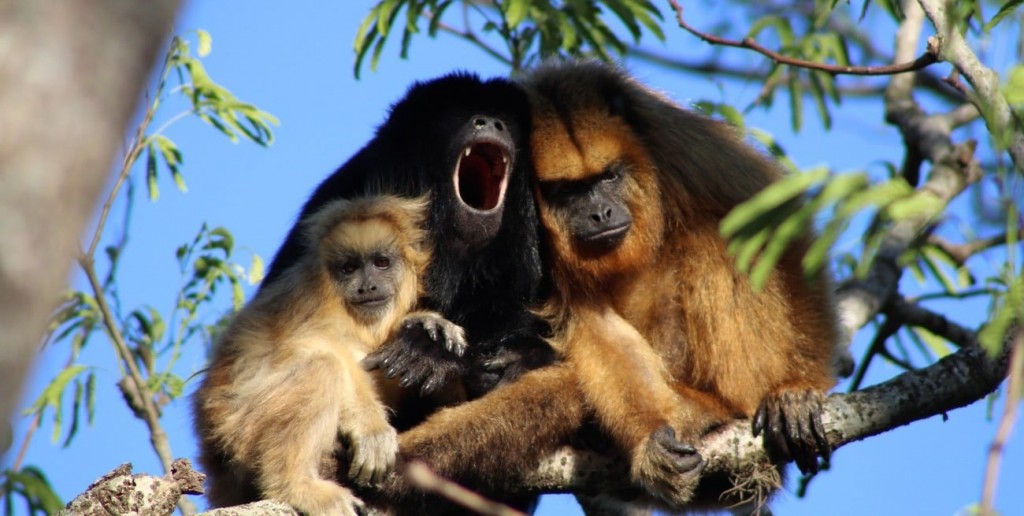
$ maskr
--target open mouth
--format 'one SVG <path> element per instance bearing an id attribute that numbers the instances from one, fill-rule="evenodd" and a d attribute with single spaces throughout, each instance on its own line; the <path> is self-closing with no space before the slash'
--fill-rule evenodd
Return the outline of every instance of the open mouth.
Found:
<path id="1" fill-rule="evenodd" d="M 454 182 L 456 194 L 465 205 L 475 210 L 486 211 L 493 210 L 501 206 L 506 189 L 510 163 L 509 151 L 505 145 L 490 140 L 481 140 L 473 143 L 463 149 L 455 169 Z"/>

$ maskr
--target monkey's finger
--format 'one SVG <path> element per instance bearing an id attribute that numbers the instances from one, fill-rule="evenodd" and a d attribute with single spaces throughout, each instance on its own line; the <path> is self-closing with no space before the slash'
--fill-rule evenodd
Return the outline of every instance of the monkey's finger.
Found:
<path id="1" fill-rule="evenodd" d="M 364 358 L 360 363 L 363 370 L 368 371 L 372 371 L 381 368 L 383 364 L 383 359 L 380 355 L 375 353 L 371 353 Z"/>
<path id="2" fill-rule="evenodd" d="M 816 474 L 819 468 L 817 448 L 811 427 L 815 411 L 814 397 L 815 393 L 809 390 L 802 393 L 790 396 L 791 401 L 790 408 L 787 418 L 794 419 L 800 435 L 792 434 L 789 443 L 795 462 L 803 474 Z"/>
<path id="3" fill-rule="evenodd" d="M 810 421 L 811 433 L 815 441 L 818 452 L 826 463 L 830 460 L 831 452 L 831 446 L 828 440 L 821 417 L 823 409 L 823 400 L 821 396 L 816 396 L 815 407 L 811 415 Z"/>
<path id="4" fill-rule="evenodd" d="M 751 424 L 753 437 L 756 437 L 762 432 L 765 427 L 766 411 L 765 405 L 762 402 L 762 404 L 755 413 Z"/>
<path id="5" fill-rule="evenodd" d="M 444 375 L 440 374 L 432 374 L 421 386 L 420 393 L 422 397 L 426 397 L 436 392 L 446 383 Z"/>
<path id="6" fill-rule="evenodd" d="M 765 431 L 765 439 L 781 456 L 788 459 L 793 457 L 785 436 L 785 428 L 784 413 L 776 399 L 768 404 L 768 416 L 767 425 Z"/>

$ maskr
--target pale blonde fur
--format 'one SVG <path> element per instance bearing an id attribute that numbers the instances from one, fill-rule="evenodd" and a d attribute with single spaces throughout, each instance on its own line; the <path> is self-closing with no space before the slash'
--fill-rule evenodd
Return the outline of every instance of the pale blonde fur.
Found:
<path id="1" fill-rule="evenodd" d="M 258 498 L 274 498 L 290 504 L 306 514 L 353 514 L 358 501 L 347 488 L 318 476 L 318 466 L 323 456 L 337 450 L 339 435 L 350 441 L 353 466 L 350 476 L 376 480 L 394 465 L 397 448 L 396 433 L 388 421 L 388 407 L 379 381 L 360 368 L 359 361 L 383 343 L 405 318 L 436 314 L 424 312 L 410 313 L 420 293 L 419 281 L 430 258 L 423 225 L 427 200 L 381 196 L 332 202 L 303 222 L 309 251 L 276 282 L 265 287 L 233 320 L 218 344 L 207 375 L 195 396 L 196 429 L 201 439 L 201 460 L 209 476 L 209 499 L 214 506 L 234 505 Z M 326 266 L 334 253 L 384 248 L 398 250 L 399 283 L 390 308 L 376 320 L 365 320 L 347 307 Z"/>

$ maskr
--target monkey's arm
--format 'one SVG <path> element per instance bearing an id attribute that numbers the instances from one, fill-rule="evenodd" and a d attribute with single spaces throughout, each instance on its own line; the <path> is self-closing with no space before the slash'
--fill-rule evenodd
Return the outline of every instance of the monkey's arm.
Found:
<path id="1" fill-rule="evenodd" d="M 580 308 L 569 323 L 565 337 L 566 361 L 576 372 L 586 401 L 593 408 L 597 421 L 613 440 L 630 457 L 630 476 L 635 484 L 670 504 L 681 505 L 690 499 L 699 478 L 701 457 L 693 445 L 704 429 L 687 424 L 681 441 L 676 438 L 677 423 L 685 421 L 696 409 L 670 387 L 665 365 L 648 343 L 628 322 L 609 309 L 595 311 Z"/>
<path id="2" fill-rule="evenodd" d="M 423 423 L 399 436 L 400 457 L 404 463 L 415 460 L 424 462 L 440 475 L 497 498 L 504 498 L 507 493 L 522 493 L 517 487 L 525 477 L 535 470 L 543 459 L 567 443 L 583 424 L 586 411 L 574 372 L 564 365 L 559 364 L 528 372 L 516 381 L 498 388 L 479 399 L 439 411 Z M 402 513 L 415 513 L 428 502 L 423 494 L 411 485 L 399 474 L 394 474 L 376 492 L 360 491 L 365 497 L 383 505 L 400 508 Z"/>
<path id="3" fill-rule="evenodd" d="M 360 484 L 376 483 L 382 480 L 385 474 L 394 468 L 398 448 L 396 430 L 389 424 L 387 409 L 381 401 L 371 375 L 362 369 L 354 356 L 343 353 L 339 358 L 338 363 L 341 368 L 336 380 L 339 384 L 339 405 L 337 425 L 340 432 L 350 443 L 351 455 L 348 478 Z"/>

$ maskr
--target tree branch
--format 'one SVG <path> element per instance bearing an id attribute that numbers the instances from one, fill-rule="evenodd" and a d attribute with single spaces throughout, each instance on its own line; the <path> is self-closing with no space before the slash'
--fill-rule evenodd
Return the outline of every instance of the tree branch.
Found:
<path id="1" fill-rule="evenodd" d="M 1024 329 L 1018 329 L 1013 347 L 1009 370 L 1011 375 L 1007 391 L 1003 415 L 1000 420 L 997 433 L 990 447 L 984 480 L 979 514 L 985 516 L 994 514 L 995 491 L 997 486 L 1001 460 L 1004 447 L 1008 440 L 1015 422 L 1019 403 L 1024 391 Z"/>
<path id="2" fill-rule="evenodd" d="M 937 56 L 929 50 L 913 61 L 891 65 L 874 67 L 870 66 L 846 66 L 832 65 L 790 57 L 762 46 L 753 39 L 748 37 L 741 40 L 732 40 L 702 32 L 688 24 L 683 17 L 683 8 L 677 0 L 668 0 L 676 13 L 676 19 L 679 26 L 704 41 L 714 45 L 719 45 L 753 50 L 779 63 L 802 68 L 827 72 L 836 75 L 891 75 L 921 70 L 938 61 Z"/>
<path id="3" fill-rule="evenodd" d="M 1024 173 L 1024 132 L 1012 109 L 1000 89 L 998 74 L 981 63 L 958 29 L 947 8 L 949 4 L 944 0 L 919 0 L 919 4 L 935 27 L 942 41 L 937 54 L 939 58 L 952 64 L 974 89 L 976 93 L 971 99 L 981 112 L 990 133 L 1007 148 L 1018 172 Z"/>

